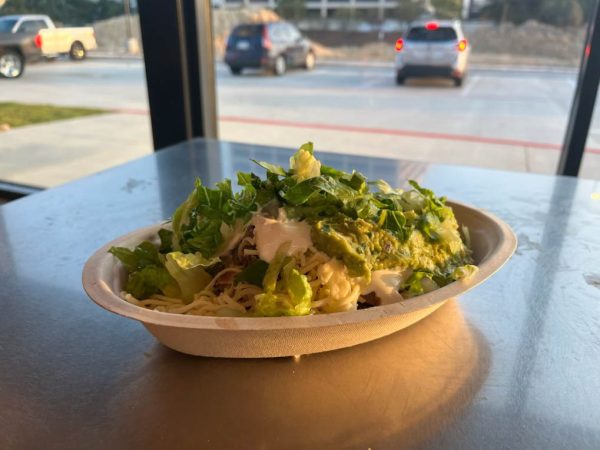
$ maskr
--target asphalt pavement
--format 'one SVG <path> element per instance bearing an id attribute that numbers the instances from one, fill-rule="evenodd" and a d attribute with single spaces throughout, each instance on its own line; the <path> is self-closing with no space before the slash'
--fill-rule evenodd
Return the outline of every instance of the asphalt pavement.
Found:
<path id="1" fill-rule="evenodd" d="M 291 71 L 283 77 L 273 77 L 254 70 L 237 77 L 230 74 L 225 66 L 218 64 L 216 68 L 220 133 L 222 139 L 287 147 L 295 147 L 311 139 L 319 150 L 447 163 L 475 165 L 500 169 L 554 173 L 576 83 L 576 72 L 569 70 L 473 67 L 462 88 L 456 88 L 447 80 L 413 80 L 402 86 L 395 86 L 392 67 L 322 64 L 313 71 Z M 0 101 L 98 107 L 112 111 L 105 115 L 21 128 L 0 134 L 0 178 L 46 186 L 58 184 L 150 152 L 151 144 L 143 63 L 135 60 L 91 60 L 78 63 L 63 61 L 29 66 L 22 80 L 0 80 Z M 592 125 L 582 175 L 600 179 L 600 120 L 596 114 Z"/>

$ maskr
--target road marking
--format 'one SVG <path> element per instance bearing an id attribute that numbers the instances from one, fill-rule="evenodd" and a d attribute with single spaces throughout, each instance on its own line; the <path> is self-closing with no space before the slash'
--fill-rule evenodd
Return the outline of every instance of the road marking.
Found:
<path id="1" fill-rule="evenodd" d="M 467 97 L 471 92 L 477 83 L 479 83 L 480 77 L 481 76 L 473 76 L 468 78 L 467 79 L 467 85 L 462 89 L 461 94 L 460 92 L 461 97 Z"/>
<path id="2" fill-rule="evenodd" d="M 220 116 L 219 120 L 225 122 L 241 123 L 253 125 L 268 125 L 273 126 L 324 130 L 331 131 L 341 131 L 368 134 L 388 135 L 432 139 L 480 143 L 487 144 L 510 146 L 525 147 L 548 150 L 560 151 L 563 146 L 556 144 L 500 138 L 494 138 L 481 136 L 457 134 L 431 132 L 411 130 L 393 129 L 343 125 L 291 121 L 283 120 L 263 119 L 234 116 Z M 600 154 L 600 148 L 585 148 L 588 153 Z"/>
<path id="3" fill-rule="evenodd" d="M 559 151 L 562 149 L 562 145 L 530 141 L 459 134 L 431 132 L 412 130 L 367 127 L 347 125 L 315 123 L 283 120 L 252 118 L 236 116 L 220 116 L 218 120 L 224 122 L 239 123 L 253 125 L 265 125 L 283 127 L 310 129 L 317 129 L 329 131 L 341 131 L 368 134 L 388 135 L 430 139 L 471 142 L 486 144 L 522 147 L 538 149 Z M 112 111 L 116 113 L 139 115 L 148 115 L 148 110 L 129 108 L 127 109 L 116 109 Z M 600 154 L 600 148 L 593 148 L 587 147 L 584 151 L 594 154 Z"/>

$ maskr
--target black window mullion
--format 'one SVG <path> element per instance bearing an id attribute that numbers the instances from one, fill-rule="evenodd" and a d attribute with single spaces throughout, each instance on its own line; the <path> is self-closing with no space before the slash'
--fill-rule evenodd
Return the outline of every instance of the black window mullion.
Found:
<path id="1" fill-rule="evenodd" d="M 146 79 L 154 145 L 156 150 L 196 137 L 216 137 L 216 108 L 215 101 L 206 101 L 214 98 L 214 77 L 209 77 L 214 68 L 212 56 L 212 34 L 203 33 L 207 28 L 211 30 L 212 18 L 208 7 L 208 14 L 205 3 L 210 5 L 210 0 L 175 0 L 167 3 L 162 0 L 145 0 L 138 4 L 145 64 Z"/>
<path id="2" fill-rule="evenodd" d="M 577 86 L 574 97 L 562 151 L 557 171 L 558 175 L 578 176 L 587 140 L 594 109 L 600 76 L 600 6 L 597 0 L 594 13 L 590 20 L 580 68 Z"/>

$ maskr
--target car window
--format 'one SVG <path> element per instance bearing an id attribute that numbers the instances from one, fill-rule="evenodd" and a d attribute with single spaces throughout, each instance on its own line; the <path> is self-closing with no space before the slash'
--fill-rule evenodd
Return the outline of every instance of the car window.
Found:
<path id="1" fill-rule="evenodd" d="M 12 32 L 12 30 L 17 21 L 16 19 L 0 19 L 0 32 Z"/>
<path id="2" fill-rule="evenodd" d="M 289 25 L 288 23 L 287 27 L 289 36 L 291 41 L 297 41 L 301 36 L 300 32 L 292 25 Z"/>
<path id="3" fill-rule="evenodd" d="M 269 35 L 272 41 L 277 42 L 284 42 L 289 41 L 289 37 L 285 25 L 280 23 L 274 23 L 269 26 Z"/>
<path id="4" fill-rule="evenodd" d="M 434 29 L 428 29 L 424 26 L 412 27 L 406 36 L 406 40 L 415 41 L 437 42 L 442 41 L 451 41 L 457 39 L 457 35 L 455 31 L 452 27 L 441 27 Z"/>
<path id="5" fill-rule="evenodd" d="M 241 25 L 236 27 L 231 34 L 231 38 L 249 38 L 259 36 L 261 36 L 262 32 L 262 27 L 259 25 Z"/>
<path id="6" fill-rule="evenodd" d="M 42 20 L 24 20 L 19 26 L 17 32 L 36 33 L 41 29 L 47 28 L 46 22 Z"/>
<path id="7" fill-rule="evenodd" d="M 258 43 L 262 37 L 262 25 L 240 25 L 235 28 L 231 33 L 228 40 L 227 44 L 227 48 L 231 49 L 236 46 L 239 41 L 249 41 L 255 43 L 251 45 L 258 45 Z"/>

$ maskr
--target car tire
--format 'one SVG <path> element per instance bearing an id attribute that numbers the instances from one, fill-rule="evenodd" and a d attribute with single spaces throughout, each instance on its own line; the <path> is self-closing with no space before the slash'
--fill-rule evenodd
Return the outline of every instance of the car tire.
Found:
<path id="1" fill-rule="evenodd" d="M 87 53 L 82 43 L 78 41 L 75 41 L 71 46 L 69 53 L 69 55 L 70 59 L 76 61 L 80 61 L 86 58 Z"/>
<path id="2" fill-rule="evenodd" d="M 275 76 L 280 76 L 284 75 L 287 69 L 287 64 L 285 59 L 283 55 L 281 55 L 276 58 L 273 68 L 273 72 Z"/>
<path id="3" fill-rule="evenodd" d="M 25 68 L 25 61 L 22 55 L 18 52 L 14 50 L 8 49 L 0 52 L 0 77 L 10 79 L 15 79 L 21 77 L 24 72 Z"/>
<path id="4" fill-rule="evenodd" d="M 308 51 L 310 52 L 307 52 L 303 66 L 304 69 L 309 70 L 313 70 L 315 66 L 316 62 L 316 58 L 314 53 L 312 51 Z"/>
<path id="5" fill-rule="evenodd" d="M 453 80 L 455 86 L 457 87 L 461 87 L 463 83 L 463 78 L 461 77 L 454 77 Z"/>
<path id="6" fill-rule="evenodd" d="M 396 78 L 396 84 L 399 85 L 403 85 L 405 82 L 405 77 L 400 75 L 397 75 Z"/>
<path id="7" fill-rule="evenodd" d="M 234 67 L 230 66 L 230 71 L 232 75 L 241 75 L 242 71 L 242 68 L 240 67 Z"/>

